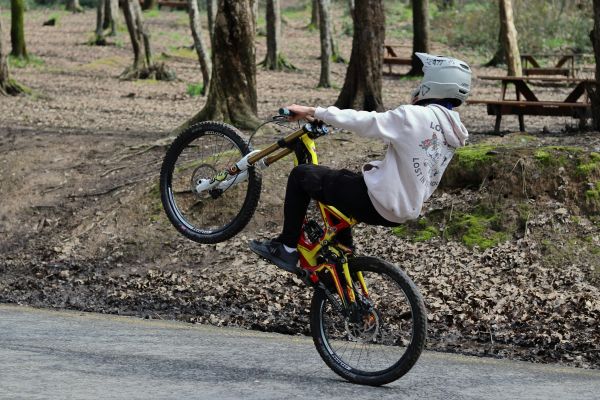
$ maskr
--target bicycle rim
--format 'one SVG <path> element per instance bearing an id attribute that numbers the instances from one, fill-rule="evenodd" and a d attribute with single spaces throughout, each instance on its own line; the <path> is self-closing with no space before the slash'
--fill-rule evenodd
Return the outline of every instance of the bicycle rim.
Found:
<path id="1" fill-rule="evenodd" d="M 316 300 L 312 311 L 317 313 L 313 326 L 313 336 L 319 352 L 327 364 L 337 373 L 352 382 L 371 385 L 379 385 L 391 382 L 408 372 L 418 358 L 424 346 L 426 330 L 425 313 L 423 302 L 415 286 L 404 273 L 392 265 L 376 259 L 364 257 L 351 264 L 351 273 L 355 276 L 358 271 L 362 272 L 369 294 L 365 297 L 359 283 L 355 283 L 355 292 L 359 294 L 359 300 L 364 306 L 360 318 L 353 319 L 346 317 L 338 311 L 341 304 L 336 294 L 332 299 L 324 295 L 315 296 Z"/>
<path id="2" fill-rule="evenodd" d="M 197 193 L 194 189 L 199 179 L 211 179 L 218 173 L 231 166 L 248 152 L 245 142 L 237 135 L 233 129 L 223 124 L 205 123 L 192 127 L 191 132 L 185 132 L 174 142 L 172 154 L 166 156 L 162 193 L 163 204 L 168 216 L 178 230 L 191 239 L 203 243 L 214 243 L 228 239 L 243 229 L 250 219 L 256 206 L 260 192 L 260 179 L 252 167 L 249 171 L 247 180 L 233 180 L 230 185 L 221 190 L 213 190 Z"/>

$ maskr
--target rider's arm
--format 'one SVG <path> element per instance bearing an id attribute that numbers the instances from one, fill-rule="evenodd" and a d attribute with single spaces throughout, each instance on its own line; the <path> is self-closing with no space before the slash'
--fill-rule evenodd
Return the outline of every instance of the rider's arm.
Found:
<path id="1" fill-rule="evenodd" d="M 392 110 L 380 113 L 373 111 L 369 112 L 365 111 L 358 111 L 351 109 L 346 109 L 342 110 L 333 106 L 325 108 L 317 107 L 314 112 L 314 117 L 336 127 L 351 131 L 366 137 L 379 138 L 387 142 L 391 141 L 398 136 L 398 128 L 406 126 L 406 113 L 402 107 Z"/>

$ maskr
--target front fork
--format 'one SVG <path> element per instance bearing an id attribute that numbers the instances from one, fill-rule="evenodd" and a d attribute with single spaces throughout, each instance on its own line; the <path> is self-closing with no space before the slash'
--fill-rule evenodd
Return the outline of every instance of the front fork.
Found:
<path id="1" fill-rule="evenodd" d="M 354 280 L 350 271 L 348 261 L 344 253 L 336 254 L 332 264 L 332 268 L 328 268 L 331 274 L 337 292 L 342 303 L 342 309 L 337 311 L 341 311 L 345 316 L 351 318 L 361 315 L 361 310 L 365 305 L 363 300 L 368 300 L 368 291 L 362 271 L 356 271 Z M 360 294 L 356 292 L 357 289 L 360 289 Z M 359 288 L 354 284 L 358 282 Z"/>
<path id="2" fill-rule="evenodd" d="M 256 150 L 249 153 L 229 168 L 219 172 L 213 178 L 202 178 L 195 182 L 194 191 L 198 194 L 206 191 L 215 190 L 219 190 L 223 191 L 228 189 L 232 186 L 243 182 L 248 179 L 248 169 L 250 166 L 254 166 L 260 169 L 267 168 L 263 159 L 252 165 L 247 161 L 253 156 L 260 152 L 260 150 Z"/>

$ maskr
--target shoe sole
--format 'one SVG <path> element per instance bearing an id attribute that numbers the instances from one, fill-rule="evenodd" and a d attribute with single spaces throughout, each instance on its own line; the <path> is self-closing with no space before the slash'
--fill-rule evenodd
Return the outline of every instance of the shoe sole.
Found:
<path id="1" fill-rule="evenodd" d="M 291 267 L 286 265 L 282 265 L 277 263 L 275 258 L 269 253 L 263 253 L 260 249 L 254 248 L 252 244 L 250 244 L 250 249 L 256 254 L 263 258 L 279 268 L 284 270 L 287 272 L 293 273 L 297 275 L 299 275 L 302 273 L 302 269 L 296 266 Z"/>

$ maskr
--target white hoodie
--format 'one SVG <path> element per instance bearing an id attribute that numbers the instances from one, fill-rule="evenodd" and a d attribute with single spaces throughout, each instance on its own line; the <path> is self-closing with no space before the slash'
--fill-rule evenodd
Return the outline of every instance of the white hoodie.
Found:
<path id="1" fill-rule="evenodd" d="M 333 126 L 351 131 L 365 137 L 381 139 L 389 145 L 384 159 L 370 162 L 363 167 L 363 173 L 371 201 L 379 214 L 389 221 L 401 223 L 419 216 L 423 204 L 430 196 L 439 184 L 441 177 L 453 155 L 456 148 L 464 145 L 468 135 L 467 130 L 461 122 L 457 112 L 449 110 L 442 106 L 432 104 L 427 106 L 405 105 L 383 113 L 351 110 L 341 110 L 334 106 L 326 108 L 317 107 L 315 117 Z"/>

